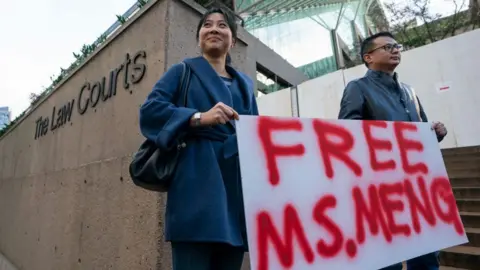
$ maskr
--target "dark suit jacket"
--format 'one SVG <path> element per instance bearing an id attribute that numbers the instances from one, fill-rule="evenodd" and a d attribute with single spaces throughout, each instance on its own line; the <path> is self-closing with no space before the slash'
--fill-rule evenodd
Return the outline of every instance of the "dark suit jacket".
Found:
<path id="1" fill-rule="evenodd" d="M 343 119 L 374 120 L 416 122 L 428 122 L 428 119 L 418 98 L 411 87 L 403 83 L 399 82 L 396 73 L 392 76 L 381 71 L 368 70 L 365 76 L 356 80 L 349 82 L 345 88 L 341 102 L 341 106 L 338 118 Z M 415 99 L 419 107 L 419 114 L 417 111 Z M 437 139 L 441 141 L 443 137 Z"/>

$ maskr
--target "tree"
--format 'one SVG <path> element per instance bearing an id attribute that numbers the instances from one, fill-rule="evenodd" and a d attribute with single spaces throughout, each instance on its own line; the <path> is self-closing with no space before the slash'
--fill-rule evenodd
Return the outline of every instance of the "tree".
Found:
<path id="1" fill-rule="evenodd" d="M 45 96 L 45 92 L 42 91 L 40 94 L 32 93 L 30 93 L 29 98 L 30 102 L 30 106 L 32 107 L 36 105 L 41 99 L 42 98 Z"/>
<path id="2" fill-rule="evenodd" d="M 480 0 L 470 0 L 470 15 L 472 23 L 472 30 L 478 27 L 480 27 Z"/>
<path id="3" fill-rule="evenodd" d="M 466 31 L 470 25 L 473 29 L 477 27 L 474 23 L 475 16 L 469 16 L 469 12 L 465 10 L 468 4 L 466 0 L 450 0 L 454 8 L 452 15 L 444 17 L 440 14 L 436 14 L 431 11 L 431 0 L 408 0 L 404 2 L 397 1 L 385 4 L 386 10 L 391 16 L 390 30 L 395 33 L 397 40 L 403 44 L 407 49 L 425 45 L 429 43 L 435 42 L 457 34 Z"/>

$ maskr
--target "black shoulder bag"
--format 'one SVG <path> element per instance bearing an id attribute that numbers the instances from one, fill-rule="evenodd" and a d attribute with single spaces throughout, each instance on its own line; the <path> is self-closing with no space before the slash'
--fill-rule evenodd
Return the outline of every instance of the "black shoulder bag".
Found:
<path id="1" fill-rule="evenodd" d="M 129 173 L 135 185 L 151 191 L 164 192 L 168 191 L 172 178 L 177 166 L 179 156 L 182 149 L 187 145 L 182 141 L 180 136 L 175 146 L 167 150 L 162 150 L 157 147 L 155 143 L 149 140 L 144 141 L 134 156 L 132 161 L 129 166 Z M 186 107 L 188 90 L 190 79 L 190 71 L 188 66 L 182 61 L 183 69 L 179 87 L 176 92 L 177 105 L 180 104 L 182 95 L 183 93 L 183 107 Z"/>

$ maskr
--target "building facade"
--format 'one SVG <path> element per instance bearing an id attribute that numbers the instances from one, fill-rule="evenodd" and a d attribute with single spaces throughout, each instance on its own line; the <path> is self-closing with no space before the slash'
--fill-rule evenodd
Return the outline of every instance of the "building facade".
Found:
<path id="1" fill-rule="evenodd" d="M 0 130 L 2 129 L 10 123 L 11 119 L 11 112 L 10 112 L 8 107 L 0 107 Z"/>
<path id="2" fill-rule="evenodd" d="M 303 73 L 310 79 L 315 78 L 339 69 L 355 66 L 359 60 L 359 45 L 362 39 L 371 34 L 388 28 L 387 20 L 381 3 L 377 0 L 281 0 L 244 0 L 235 2 L 236 8 L 235 12 L 242 18 L 245 29 Z M 264 74 L 257 72 L 257 86 L 264 85 L 263 89 L 259 88 L 264 94 L 278 90 L 285 86 L 277 84 L 274 78 L 270 78 Z"/>

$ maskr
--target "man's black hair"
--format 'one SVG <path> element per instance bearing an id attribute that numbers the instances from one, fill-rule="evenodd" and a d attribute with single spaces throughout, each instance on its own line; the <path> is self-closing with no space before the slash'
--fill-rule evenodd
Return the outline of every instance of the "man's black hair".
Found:
<path id="1" fill-rule="evenodd" d="M 393 39 L 394 39 L 394 37 L 392 33 L 388 32 L 380 32 L 368 37 L 364 40 L 362 42 L 360 51 L 360 55 L 364 64 L 368 67 L 368 65 L 365 61 L 363 56 L 372 50 L 373 50 L 375 45 L 374 42 L 377 38 L 382 37 L 389 37 Z"/>

